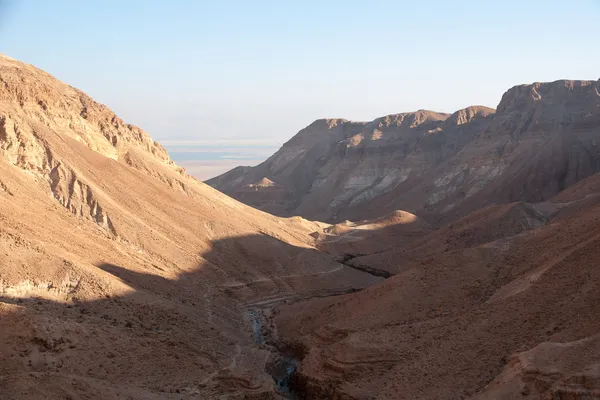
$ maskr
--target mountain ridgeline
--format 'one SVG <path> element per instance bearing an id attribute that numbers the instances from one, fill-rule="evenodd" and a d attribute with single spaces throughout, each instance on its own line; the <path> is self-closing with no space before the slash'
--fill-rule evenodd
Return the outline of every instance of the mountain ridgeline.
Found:
<path id="1" fill-rule="evenodd" d="M 538 83 L 513 87 L 504 94 L 496 110 L 479 106 L 469 107 L 449 115 L 424 110 L 387 116 L 366 123 L 336 119 L 318 120 L 302 130 L 266 161 L 255 167 L 239 167 L 205 182 L 221 191 L 249 205 L 280 216 L 300 215 L 306 218 L 334 222 L 373 218 L 400 208 L 424 217 L 447 220 L 468 214 L 483 205 L 521 200 L 538 201 L 547 199 L 574 183 L 598 171 L 600 167 L 600 151 L 598 140 L 600 117 L 600 81 L 558 81 L 550 83 Z M 262 180 L 268 180 L 270 185 L 260 185 Z"/>

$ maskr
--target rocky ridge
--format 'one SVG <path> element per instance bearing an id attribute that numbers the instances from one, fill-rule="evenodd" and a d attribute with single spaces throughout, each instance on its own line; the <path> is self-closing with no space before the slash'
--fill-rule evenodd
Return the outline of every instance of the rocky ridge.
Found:
<path id="1" fill-rule="evenodd" d="M 597 138 L 600 101 L 598 81 L 557 81 L 517 86 L 507 91 L 495 111 L 485 107 L 470 107 L 449 115 L 426 111 L 388 116 L 366 123 L 332 120 L 317 121 L 300 132 L 269 159 L 255 167 L 238 168 L 206 182 L 212 186 L 255 207 L 284 216 L 299 215 L 307 218 L 333 222 L 371 218 L 400 208 L 434 221 L 440 218 L 445 221 L 465 215 L 483 205 L 501 202 L 546 200 L 572 184 L 597 172 L 600 164 Z M 286 190 L 279 191 L 284 207 L 272 208 L 273 193 L 265 203 L 257 192 L 252 198 L 241 198 L 242 186 L 264 176 Z"/>

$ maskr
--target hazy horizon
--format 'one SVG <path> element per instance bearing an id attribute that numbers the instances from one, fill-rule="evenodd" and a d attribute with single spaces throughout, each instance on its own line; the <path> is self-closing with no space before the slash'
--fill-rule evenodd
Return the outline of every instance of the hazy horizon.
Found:
<path id="1" fill-rule="evenodd" d="M 514 85 L 562 79 L 599 79 L 600 54 L 595 51 L 600 2 L 595 0 L 555 1 L 510 1 L 498 3 L 428 1 L 423 2 L 380 0 L 367 3 L 357 1 L 245 2 L 232 0 L 220 2 L 194 1 L 120 1 L 84 2 L 69 0 L 54 2 L 0 0 L 0 52 L 33 65 L 80 89 L 116 112 L 123 120 L 141 127 L 160 143 L 224 142 L 244 146 L 253 141 L 277 147 L 318 118 L 343 118 L 353 120 L 370 120 L 384 115 L 425 109 L 450 113 L 473 104 L 496 108 L 503 93 Z"/>

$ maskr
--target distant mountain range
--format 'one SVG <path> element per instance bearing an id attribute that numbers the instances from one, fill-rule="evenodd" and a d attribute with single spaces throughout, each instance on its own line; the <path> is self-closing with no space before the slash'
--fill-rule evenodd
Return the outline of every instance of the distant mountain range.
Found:
<path id="1" fill-rule="evenodd" d="M 238 167 L 206 183 L 249 205 L 280 216 L 298 215 L 311 219 L 333 222 L 371 218 L 400 209 L 412 212 L 425 218 L 445 220 L 465 215 L 484 205 L 522 200 L 539 201 L 547 199 L 574 183 L 600 170 L 600 151 L 598 140 L 600 120 L 600 83 L 592 81 L 557 81 L 550 83 L 538 83 L 513 87 L 505 93 L 496 110 L 478 106 L 466 108 L 449 115 L 425 110 L 382 117 L 370 122 L 354 122 L 341 119 L 318 120 L 299 132 L 269 159 L 255 167 Z M 268 186 L 256 184 L 264 179 L 271 181 Z"/>

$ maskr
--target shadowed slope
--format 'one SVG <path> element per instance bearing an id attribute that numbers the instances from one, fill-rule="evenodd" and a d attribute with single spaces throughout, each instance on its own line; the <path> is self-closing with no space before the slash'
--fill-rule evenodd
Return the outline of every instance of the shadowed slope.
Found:
<path id="1" fill-rule="evenodd" d="M 60 398 L 68 395 L 78 397 L 94 393 L 101 398 L 179 398 L 177 394 L 210 397 L 228 394 L 240 396 L 255 394 L 275 398 L 274 383 L 268 373 L 270 363 L 278 358 L 276 349 L 255 342 L 248 310 L 254 308 L 269 309 L 268 305 L 258 306 L 257 301 L 272 304 L 322 296 L 335 295 L 362 288 L 375 280 L 327 259 L 314 249 L 298 248 L 264 235 L 256 235 L 214 241 L 212 250 L 202 255 L 205 262 L 196 269 L 168 279 L 168 270 L 156 264 L 144 273 L 131 261 L 122 266 L 108 263 L 88 267 L 88 275 L 77 280 L 78 266 L 63 264 L 63 271 L 55 273 L 54 279 L 37 278 L 14 286 L 8 281 L 3 282 L 0 300 L 1 349 L 0 391 L 4 398 Z M 91 298 L 89 289 L 97 285 L 98 296 Z M 252 254 L 260 249 L 261 255 Z"/>
<path id="2" fill-rule="evenodd" d="M 484 210 L 456 223 L 456 236 L 451 228 L 434 232 L 409 244 L 412 259 L 401 259 L 399 254 L 393 257 L 399 266 L 397 275 L 357 293 L 281 307 L 276 320 L 281 340 L 303 350 L 301 366 L 297 373 L 297 386 L 308 398 L 457 399 L 478 395 L 477 399 L 490 398 L 529 398 L 544 399 L 559 396 L 592 396 L 599 391 L 595 344 L 600 325 L 594 316 L 600 311 L 598 258 L 600 208 L 596 204 L 562 214 L 555 212 L 541 219 L 534 230 L 508 230 L 486 239 L 487 225 L 497 226 L 502 221 L 515 221 L 514 211 L 527 210 L 530 206 L 516 203 L 504 210 Z M 532 219 L 526 212 L 520 218 L 522 222 Z"/>

